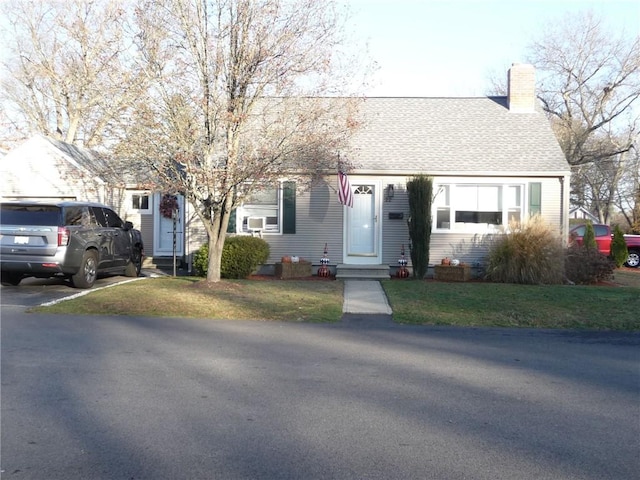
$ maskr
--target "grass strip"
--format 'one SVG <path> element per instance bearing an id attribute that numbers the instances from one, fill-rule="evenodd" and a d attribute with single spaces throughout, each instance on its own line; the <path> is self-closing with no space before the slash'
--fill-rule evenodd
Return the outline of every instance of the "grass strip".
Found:
<path id="1" fill-rule="evenodd" d="M 636 330 L 640 328 L 640 288 L 629 287 L 551 285 L 553 286 L 537 286 L 475 282 L 465 283 L 449 283 L 429 281 L 407 281 L 389 280 L 382 283 L 392 308 L 395 322 L 412 324 L 508 327 Z"/>

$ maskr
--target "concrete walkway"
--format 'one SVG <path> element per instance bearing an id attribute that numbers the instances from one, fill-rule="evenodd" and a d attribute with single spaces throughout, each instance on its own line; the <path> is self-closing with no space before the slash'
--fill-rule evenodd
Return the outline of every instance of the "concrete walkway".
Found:
<path id="1" fill-rule="evenodd" d="M 344 290 L 343 313 L 364 314 L 377 314 L 392 315 L 392 310 L 389 304 L 385 293 L 379 281 L 375 280 L 346 280 Z"/>

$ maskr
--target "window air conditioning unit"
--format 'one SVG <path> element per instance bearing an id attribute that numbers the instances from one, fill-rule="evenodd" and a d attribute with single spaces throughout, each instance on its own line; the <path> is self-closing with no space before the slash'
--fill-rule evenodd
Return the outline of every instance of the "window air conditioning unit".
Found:
<path id="1" fill-rule="evenodd" d="M 266 217 L 257 217 L 253 216 L 247 218 L 247 229 L 250 231 L 255 231 L 259 232 L 265 230 L 266 226 Z"/>

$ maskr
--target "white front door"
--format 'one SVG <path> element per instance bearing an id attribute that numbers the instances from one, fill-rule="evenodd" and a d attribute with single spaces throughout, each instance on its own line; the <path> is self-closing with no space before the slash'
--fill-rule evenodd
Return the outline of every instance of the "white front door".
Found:
<path id="1" fill-rule="evenodd" d="M 344 264 L 377 264 L 381 263 L 380 252 L 380 234 L 381 220 L 379 212 L 378 185 L 372 182 L 368 183 L 352 183 L 353 198 L 354 196 L 353 208 L 344 207 L 346 211 L 345 220 L 345 251 Z"/>
<path id="2" fill-rule="evenodd" d="M 153 256 L 172 256 L 174 252 L 174 220 L 162 214 L 159 207 L 162 198 L 162 194 L 155 194 L 154 203 L 155 207 L 154 216 L 154 235 Z M 178 210 L 175 221 L 175 252 L 176 256 L 182 256 L 184 247 L 184 197 L 178 195 Z"/>

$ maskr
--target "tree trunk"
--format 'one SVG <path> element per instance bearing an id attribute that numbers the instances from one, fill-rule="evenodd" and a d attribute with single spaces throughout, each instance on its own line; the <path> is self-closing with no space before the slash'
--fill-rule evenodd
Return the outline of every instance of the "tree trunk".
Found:
<path id="1" fill-rule="evenodd" d="M 218 282 L 221 278 L 221 258 L 224 245 L 225 235 L 209 235 L 209 240 L 208 244 L 209 248 L 209 255 L 207 277 L 207 282 Z"/>

